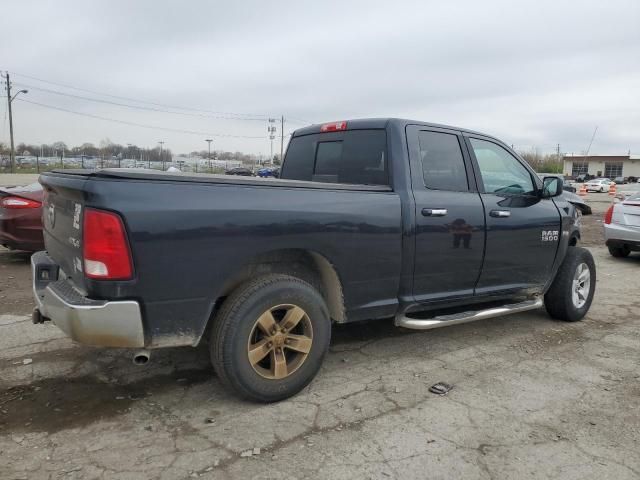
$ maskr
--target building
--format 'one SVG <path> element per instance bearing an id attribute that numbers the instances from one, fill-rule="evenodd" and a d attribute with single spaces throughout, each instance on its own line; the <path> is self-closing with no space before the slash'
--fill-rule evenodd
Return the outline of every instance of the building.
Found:
<path id="1" fill-rule="evenodd" d="M 566 176 L 574 178 L 580 175 L 588 174 L 595 177 L 604 177 L 612 179 L 618 177 L 632 177 L 636 179 L 640 178 L 640 155 L 589 155 L 585 157 L 584 155 L 565 155 L 563 159 L 563 171 Z"/>

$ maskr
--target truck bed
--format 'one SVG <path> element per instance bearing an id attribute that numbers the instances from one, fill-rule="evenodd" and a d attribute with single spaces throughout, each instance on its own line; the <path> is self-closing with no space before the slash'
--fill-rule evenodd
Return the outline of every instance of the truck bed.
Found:
<path id="1" fill-rule="evenodd" d="M 198 343 L 217 301 L 224 295 L 235 277 L 257 259 L 269 258 L 279 252 L 319 255 L 340 272 L 346 309 L 351 320 L 394 314 L 397 307 L 402 253 L 402 216 L 399 196 L 387 186 L 350 185 L 289 180 L 186 174 L 117 169 L 96 171 L 78 170 L 55 171 L 41 175 L 40 181 L 45 188 L 44 223 L 46 249 L 78 291 L 92 299 L 133 300 L 141 302 L 149 346 L 190 345 Z M 82 273 L 82 250 L 81 225 L 86 207 L 117 212 L 124 221 L 133 258 L 135 274 L 133 280 L 121 281 L 91 280 Z"/>
<path id="2" fill-rule="evenodd" d="M 112 169 L 93 170 L 81 169 L 53 170 L 51 174 L 74 175 L 90 178 L 104 178 L 137 180 L 183 182 L 205 184 L 239 185 L 250 186 L 268 186 L 294 188 L 342 190 L 392 192 L 391 187 L 382 185 L 342 184 L 271 178 L 248 177 L 231 175 L 209 174 L 195 174 L 142 169 L 114 168 Z"/>

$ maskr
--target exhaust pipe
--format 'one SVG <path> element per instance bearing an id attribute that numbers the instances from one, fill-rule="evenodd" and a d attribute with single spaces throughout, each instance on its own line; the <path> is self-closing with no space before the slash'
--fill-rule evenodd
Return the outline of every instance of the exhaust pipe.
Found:
<path id="1" fill-rule="evenodd" d="M 136 352 L 133 357 L 133 361 L 134 365 L 142 366 L 148 363 L 150 358 L 150 352 L 147 350 L 141 350 L 137 352 Z"/>
<path id="2" fill-rule="evenodd" d="M 42 315 L 41 311 L 37 308 L 35 308 L 32 313 L 32 320 L 33 324 L 42 324 L 48 321 L 50 321 L 50 319 Z"/>

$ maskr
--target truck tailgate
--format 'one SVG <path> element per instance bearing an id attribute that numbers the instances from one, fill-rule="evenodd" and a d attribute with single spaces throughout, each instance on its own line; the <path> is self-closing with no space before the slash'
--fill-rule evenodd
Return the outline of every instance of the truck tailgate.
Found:
<path id="1" fill-rule="evenodd" d="M 49 255 L 80 290 L 84 291 L 84 280 L 82 260 L 82 225 L 85 195 L 83 189 L 87 176 L 78 174 L 67 174 L 49 173 L 41 175 L 39 180 L 44 188 L 43 219 L 43 227 L 45 247 Z"/>

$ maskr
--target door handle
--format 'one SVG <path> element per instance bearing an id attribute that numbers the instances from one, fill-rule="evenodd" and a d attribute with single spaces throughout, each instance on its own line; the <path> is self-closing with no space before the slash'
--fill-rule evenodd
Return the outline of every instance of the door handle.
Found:
<path id="1" fill-rule="evenodd" d="M 490 212 L 490 216 L 497 218 L 505 218 L 510 217 L 511 213 L 509 210 L 491 210 Z"/>
<path id="2" fill-rule="evenodd" d="M 433 208 L 435 209 L 427 208 L 423 208 L 422 211 L 422 215 L 424 216 L 439 217 L 446 216 L 447 214 L 447 209 L 441 208 Z"/>

